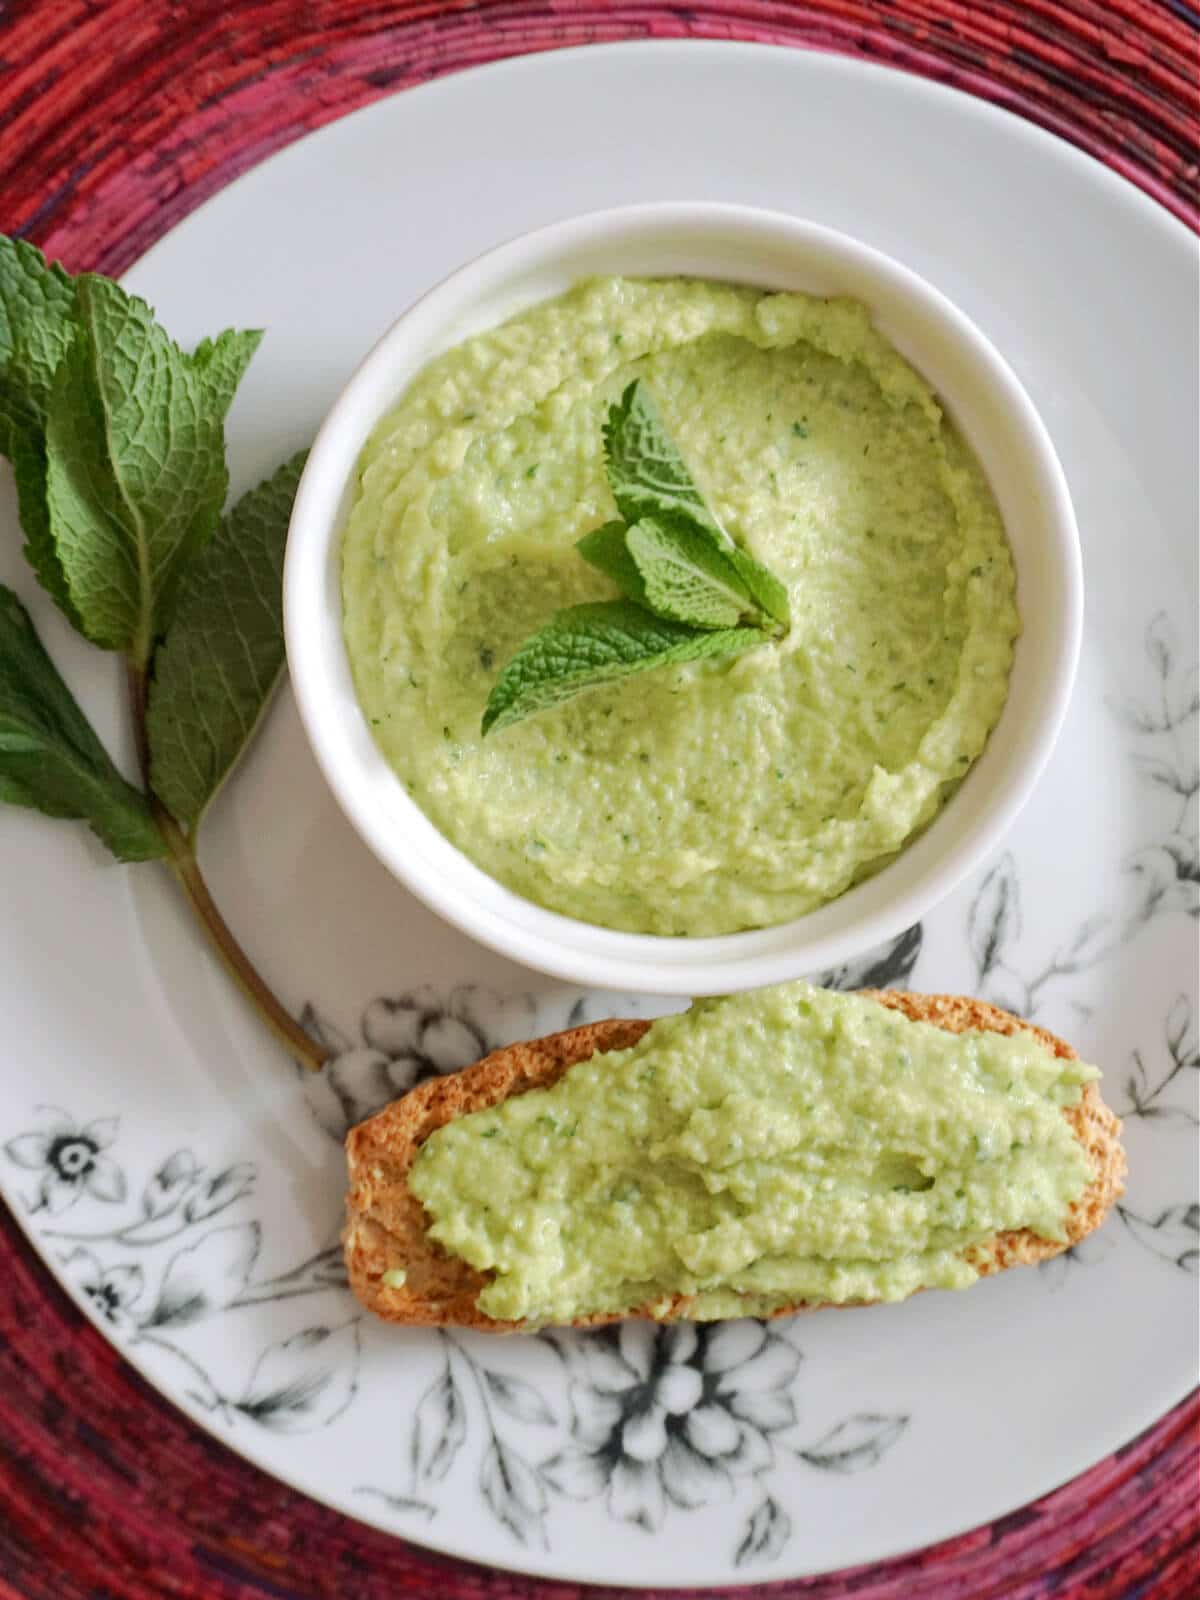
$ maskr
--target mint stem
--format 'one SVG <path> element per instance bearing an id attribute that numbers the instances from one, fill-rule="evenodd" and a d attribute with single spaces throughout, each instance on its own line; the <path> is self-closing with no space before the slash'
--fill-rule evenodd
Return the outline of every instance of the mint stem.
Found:
<path id="1" fill-rule="evenodd" d="M 130 660 L 126 664 L 128 689 L 132 726 L 135 742 L 138 771 L 146 788 L 148 799 L 152 799 L 149 789 L 149 772 L 150 762 L 146 713 L 149 691 L 149 676 L 145 667 Z"/>
<path id="2" fill-rule="evenodd" d="M 216 955 L 267 1027 L 293 1058 L 312 1071 L 319 1071 L 329 1059 L 331 1053 L 310 1036 L 273 993 L 247 955 L 217 907 L 199 865 L 192 842 L 149 789 L 149 768 L 146 720 L 149 681 L 145 669 L 131 663 L 127 666 L 130 707 L 138 759 L 153 820 L 168 849 L 168 864 Z"/>

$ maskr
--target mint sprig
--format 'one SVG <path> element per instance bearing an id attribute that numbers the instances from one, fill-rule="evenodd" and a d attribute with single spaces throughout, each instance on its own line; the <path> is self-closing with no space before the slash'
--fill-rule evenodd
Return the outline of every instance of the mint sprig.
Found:
<path id="1" fill-rule="evenodd" d="M 267 988 L 215 906 L 196 861 L 195 834 L 205 810 L 254 733 L 283 663 L 280 575 L 290 507 L 304 458 L 295 457 L 221 519 L 228 484 L 223 420 L 262 334 L 229 329 L 187 354 L 159 326 L 150 307 L 100 275 L 73 278 L 31 246 L 0 236 L 0 451 L 13 464 L 26 554 L 42 585 L 81 634 L 124 657 L 143 788 L 122 777 L 58 673 L 16 594 L 0 585 L 0 801 L 86 822 L 119 861 L 166 860 L 230 974 L 293 1056 L 316 1069 L 328 1056 Z"/>
<path id="2" fill-rule="evenodd" d="M 709 507 L 665 428 L 646 383 L 636 379 L 610 409 L 603 427 L 607 472 L 614 499 L 625 520 L 608 522 L 577 541 L 579 554 L 614 582 L 625 599 L 574 607 L 558 613 L 522 646 L 504 668 L 489 697 L 481 724 L 484 736 L 586 690 L 671 663 L 738 653 L 779 635 L 790 620 L 786 586 L 731 539 Z"/>

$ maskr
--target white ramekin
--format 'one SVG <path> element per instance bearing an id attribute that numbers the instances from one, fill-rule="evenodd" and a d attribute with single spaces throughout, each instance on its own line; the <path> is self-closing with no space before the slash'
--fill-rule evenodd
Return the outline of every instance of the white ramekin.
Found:
<path id="1" fill-rule="evenodd" d="M 730 992 L 813 973 L 863 952 L 915 923 L 995 847 L 1024 804 L 1049 756 L 1067 708 L 1081 636 L 1083 599 L 1078 536 L 1066 482 L 1046 429 L 1009 366 L 969 319 L 935 289 L 895 261 L 838 232 L 784 215 L 727 205 L 676 203 L 633 206 L 574 218 L 526 234 L 465 265 L 404 312 L 363 361 L 333 406 L 312 448 L 292 514 L 284 580 L 287 653 L 294 692 L 316 759 L 348 819 L 397 879 L 438 913 L 486 945 L 545 973 L 591 986 L 678 996 Z M 657 937 L 612 931 L 542 909 L 500 885 L 448 842 L 411 799 L 377 747 L 357 702 L 343 640 L 340 580 L 342 529 L 355 491 L 357 457 L 371 430 L 428 360 L 447 348 L 592 274 L 687 275 L 861 299 L 882 331 L 928 379 L 976 452 L 997 496 L 1015 558 L 1022 625 L 1007 703 L 988 745 L 961 787 L 927 830 L 883 870 L 819 910 L 784 925 L 714 938 Z"/>

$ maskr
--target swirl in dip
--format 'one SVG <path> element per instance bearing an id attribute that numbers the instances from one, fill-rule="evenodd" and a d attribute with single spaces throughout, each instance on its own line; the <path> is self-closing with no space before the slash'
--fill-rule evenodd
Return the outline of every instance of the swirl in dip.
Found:
<path id="1" fill-rule="evenodd" d="M 434 359 L 374 431 L 359 461 L 359 485 L 343 542 L 344 632 L 359 699 L 381 749 L 415 800 L 447 837 L 487 873 L 539 905 L 613 929 L 701 937 L 780 923 L 821 906 L 885 864 L 932 819 L 978 757 L 1004 706 L 1018 622 L 1012 561 L 998 509 L 982 470 L 922 378 L 873 326 L 861 304 L 696 280 L 591 279 Z M 575 541 L 616 514 L 606 476 L 600 424 L 633 377 L 645 379 L 707 502 L 732 536 L 788 586 L 792 621 L 787 635 L 735 658 L 668 667 L 594 690 L 482 739 L 480 715 L 504 661 L 560 607 L 616 597 L 613 585 L 574 551 Z"/>

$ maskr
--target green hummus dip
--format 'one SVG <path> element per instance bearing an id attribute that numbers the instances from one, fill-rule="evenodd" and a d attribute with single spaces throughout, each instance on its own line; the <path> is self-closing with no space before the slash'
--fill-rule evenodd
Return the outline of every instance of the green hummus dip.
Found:
<path id="1" fill-rule="evenodd" d="M 884 864 L 930 821 L 979 755 L 1004 706 L 1017 623 L 1011 558 L 997 507 L 983 473 L 921 377 L 872 326 L 861 304 L 694 281 L 591 280 L 438 357 L 419 376 L 367 443 L 343 549 L 344 631 L 359 699 L 382 751 L 431 820 L 484 871 L 538 904 L 605 927 L 662 934 L 714 935 L 786 921 L 820 906 Z M 602 456 L 601 419 L 635 376 L 645 379 L 705 498 L 732 536 L 788 586 L 793 624 L 786 636 L 736 658 L 669 667 L 593 691 L 482 739 L 480 716 L 503 663 L 560 607 L 615 597 L 615 589 L 574 550 L 576 539 L 615 516 Z"/>
<path id="2" fill-rule="evenodd" d="M 1021 1228 L 1061 1241 L 1067 1213 L 1094 1173 L 1063 1112 L 1099 1072 L 1083 1062 L 1059 1059 L 1030 1035 L 952 1034 L 864 999 L 795 983 L 730 998 L 696 1002 L 688 1012 L 656 1022 L 636 1046 L 576 1064 L 550 1089 L 532 1091 L 445 1125 L 424 1143 L 408 1183 L 431 1217 L 430 1237 L 494 1278 L 479 1295 L 478 1307 L 493 1317 L 543 1325 L 655 1303 L 679 1293 L 698 1297 L 689 1314 L 700 1320 L 760 1314 L 794 1302 L 894 1301 L 925 1287 L 966 1287 L 979 1273 L 959 1252 Z"/>

